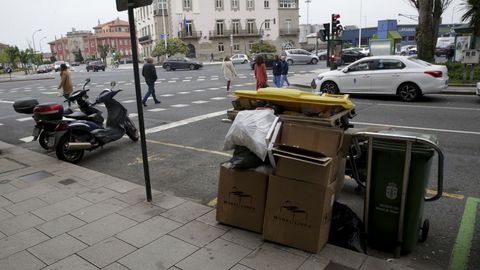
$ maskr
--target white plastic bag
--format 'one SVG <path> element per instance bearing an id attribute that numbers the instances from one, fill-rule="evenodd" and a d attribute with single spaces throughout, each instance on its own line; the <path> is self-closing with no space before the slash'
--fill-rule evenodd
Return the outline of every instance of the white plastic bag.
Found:
<path id="1" fill-rule="evenodd" d="M 246 110 L 238 112 L 233 123 L 225 137 L 224 150 L 233 150 L 235 145 L 244 146 L 257 155 L 260 159 L 265 160 L 267 153 L 267 149 L 266 136 L 276 117 L 274 114 L 273 110 Z"/>

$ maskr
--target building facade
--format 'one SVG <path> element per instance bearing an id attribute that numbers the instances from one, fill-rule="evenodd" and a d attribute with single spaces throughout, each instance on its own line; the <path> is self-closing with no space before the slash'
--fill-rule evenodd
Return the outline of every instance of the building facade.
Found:
<path id="1" fill-rule="evenodd" d="M 137 9 L 136 25 L 139 36 L 139 41 L 142 57 L 150 56 L 155 44 L 162 41 L 164 37 L 178 37 L 188 44 L 189 50 L 187 56 L 195 58 L 210 58 L 212 53 L 215 59 L 219 59 L 226 55 L 241 53 L 249 54 L 253 44 L 261 40 L 266 41 L 276 46 L 277 50 L 298 47 L 299 27 L 299 15 L 298 0 L 202 0 L 154 0 L 152 5 Z"/>

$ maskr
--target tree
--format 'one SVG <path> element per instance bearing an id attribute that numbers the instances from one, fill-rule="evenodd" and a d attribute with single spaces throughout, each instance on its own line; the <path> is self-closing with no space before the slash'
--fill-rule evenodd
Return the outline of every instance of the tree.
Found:
<path id="1" fill-rule="evenodd" d="M 34 54 L 32 49 L 28 49 L 24 50 L 21 50 L 19 53 L 19 59 L 22 65 L 23 70 L 24 68 L 25 75 L 29 74 L 28 73 L 28 62 L 32 60 L 33 57 L 34 59 Z"/>
<path id="2" fill-rule="evenodd" d="M 9 46 L 6 50 L 6 51 L 8 62 L 11 66 L 15 68 L 16 66 L 16 61 L 19 57 L 19 51 L 18 47 L 14 46 Z"/>
<path id="3" fill-rule="evenodd" d="M 78 52 L 77 50 L 75 54 L 74 52 L 75 58 L 75 62 L 83 62 L 84 60 L 83 56 L 82 55 L 81 50 L 78 50 Z"/>
<path id="4" fill-rule="evenodd" d="M 257 42 L 252 45 L 251 53 L 267 52 L 268 53 L 275 53 L 277 50 L 275 46 L 269 43 L 264 41 L 259 41 L 261 42 Z"/>
<path id="5" fill-rule="evenodd" d="M 443 13 L 453 0 L 407 0 L 411 5 L 417 9 L 419 17 L 416 35 L 416 39 L 418 51 L 418 57 L 423 60 L 433 62 L 435 49 L 436 45 L 441 17 Z"/>
<path id="6" fill-rule="evenodd" d="M 171 38 L 167 39 L 167 48 L 165 48 L 165 46 L 164 42 L 160 42 L 156 43 L 155 47 L 152 52 L 152 56 L 157 57 L 159 57 L 165 55 L 169 55 L 167 56 L 178 54 L 186 54 L 189 50 L 187 44 L 180 39 L 178 38 Z"/>
<path id="7" fill-rule="evenodd" d="M 479 37 L 480 35 L 480 0 L 465 0 L 462 4 L 464 8 L 465 12 L 462 16 L 461 19 L 463 22 L 468 21 L 468 23 L 473 29 L 473 33 L 475 37 Z"/>
<path id="8" fill-rule="evenodd" d="M 99 46 L 98 44 L 98 49 L 100 53 L 100 57 L 105 65 L 107 65 L 106 61 L 106 57 L 107 57 L 110 50 L 109 46 L 108 45 L 104 45 L 100 44 Z"/>

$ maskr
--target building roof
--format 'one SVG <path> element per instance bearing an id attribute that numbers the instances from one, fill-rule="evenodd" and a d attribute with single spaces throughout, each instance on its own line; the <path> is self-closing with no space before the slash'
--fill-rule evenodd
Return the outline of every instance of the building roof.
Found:
<path id="1" fill-rule="evenodd" d="M 7 44 L 0 43 L 0 48 L 5 48 L 10 46 Z"/>
<path id="2" fill-rule="evenodd" d="M 99 32 L 101 33 L 96 33 L 91 37 L 96 38 L 129 38 L 130 36 L 129 32 Z"/>
<path id="3" fill-rule="evenodd" d="M 98 29 L 108 25 L 109 26 L 127 26 L 129 25 L 128 21 L 122 20 L 118 18 L 117 19 L 101 24 L 100 23 L 96 26 L 92 28 L 97 29 Z"/>
<path id="4" fill-rule="evenodd" d="M 63 37 L 61 38 L 56 39 L 58 38 L 55 39 L 55 40 L 48 42 L 48 44 L 55 44 L 57 42 L 67 42 L 68 40 L 68 38 L 67 37 Z"/>

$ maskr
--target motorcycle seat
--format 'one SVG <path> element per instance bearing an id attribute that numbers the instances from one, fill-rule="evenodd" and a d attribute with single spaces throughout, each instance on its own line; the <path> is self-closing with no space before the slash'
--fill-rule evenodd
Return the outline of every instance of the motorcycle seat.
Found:
<path id="1" fill-rule="evenodd" d="M 79 120 L 85 120 L 87 119 L 87 115 L 82 112 L 78 111 L 76 111 L 72 113 L 67 115 L 64 115 L 65 117 L 74 119 Z"/>

